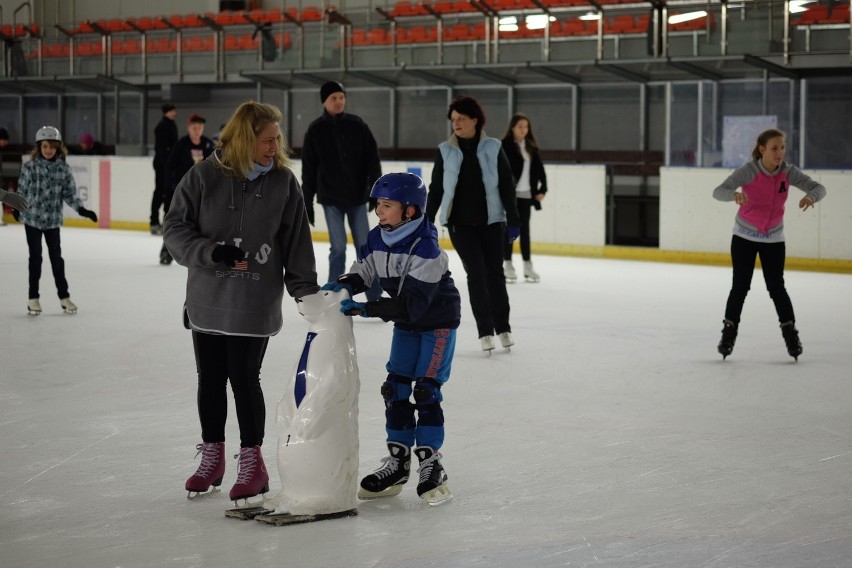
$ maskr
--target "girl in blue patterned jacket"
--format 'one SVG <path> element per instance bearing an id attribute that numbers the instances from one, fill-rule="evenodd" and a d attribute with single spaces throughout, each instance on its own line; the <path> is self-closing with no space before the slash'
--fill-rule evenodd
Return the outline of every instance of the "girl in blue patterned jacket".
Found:
<path id="1" fill-rule="evenodd" d="M 29 288 L 28 313 L 35 316 L 41 313 L 39 286 L 42 264 L 42 236 L 47 244 L 48 253 L 61 307 L 68 314 L 75 314 L 78 308 L 70 299 L 61 251 L 59 229 L 63 222 L 63 201 L 83 216 L 97 223 L 97 216 L 93 211 L 86 209 L 76 194 L 76 184 L 70 167 L 65 160 L 67 152 L 59 130 L 51 126 L 44 126 L 36 132 L 36 146 L 31 154 L 32 159 L 22 166 L 18 184 L 18 192 L 31 204 L 28 210 L 14 216 L 25 225 L 26 237 L 29 249 Z"/>
<path id="2" fill-rule="evenodd" d="M 389 360 L 386 367 L 389 374 L 381 389 L 385 404 L 387 443 L 390 455 L 384 458 L 382 466 L 362 480 L 359 497 L 363 499 L 398 495 L 409 476 L 412 447 L 420 462 L 418 495 L 431 504 L 437 504 L 452 497 L 446 486 L 447 476 L 440 462 L 444 433 L 441 388 L 449 378 L 457 331 L 460 321 L 460 297 L 449 272 L 447 254 L 439 248 L 436 227 L 425 218 L 426 188 L 419 176 L 407 173 L 391 173 L 378 178 L 369 196 L 377 200 L 376 213 L 380 224 L 370 231 L 366 245 L 361 248 L 360 257 L 348 273 L 325 285 L 324 289 L 347 289 L 351 298 L 340 303 L 344 314 L 378 318 L 395 323 Z M 376 279 L 389 296 L 364 303 L 354 302 L 351 297 L 368 289 Z"/>

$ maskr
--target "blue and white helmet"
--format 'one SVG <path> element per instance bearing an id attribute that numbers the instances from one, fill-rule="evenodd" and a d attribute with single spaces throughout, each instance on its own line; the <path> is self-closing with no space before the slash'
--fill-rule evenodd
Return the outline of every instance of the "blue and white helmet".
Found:
<path id="1" fill-rule="evenodd" d="M 401 202 L 405 208 L 410 204 L 416 207 L 421 214 L 425 209 L 427 194 L 425 184 L 419 176 L 411 173 L 390 173 L 382 176 L 375 182 L 369 196 L 374 199 L 386 199 Z"/>

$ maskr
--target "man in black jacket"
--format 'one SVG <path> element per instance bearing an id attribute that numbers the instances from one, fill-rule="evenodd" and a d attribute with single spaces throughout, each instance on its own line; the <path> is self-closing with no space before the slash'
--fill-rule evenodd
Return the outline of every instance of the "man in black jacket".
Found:
<path id="1" fill-rule="evenodd" d="M 302 152 L 302 185 L 309 221 L 314 224 L 313 196 L 323 206 L 330 240 L 329 270 L 328 279 L 333 280 L 347 271 L 346 262 L 347 241 L 344 220 L 347 216 L 358 255 L 362 245 L 366 244 L 369 229 L 367 204 L 373 183 L 382 175 L 377 144 L 367 124 L 359 117 L 345 112 L 346 95 L 343 86 L 339 82 L 330 81 L 321 86 L 320 95 L 324 110 L 323 115 L 311 123 L 305 134 Z M 382 295 L 376 279 L 375 286 L 366 292 L 368 301 L 376 300 Z"/>
<path id="2" fill-rule="evenodd" d="M 166 165 L 174 146 L 178 139 L 178 130 L 175 122 L 176 108 L 174 104 L 164 103 L 161 108 L 163 115 L 156 127 L 154 133 L 155 139 L 153 164 L 155 172 L 155 186 L 152 199 L 150 222 L 150 230 L 152 235 L 162 235 L 162 230 L 159 218 L 159 208 L 164 205 L 164 198 L 167 188 Z"/>
<path id="3" fill-rule="evenodd" d="M 165 166 L 165 189 L 163 199 L 164 213 L 168 213 L 175 189 L 186 173 L 195 165 L 203 161 L 212 154 L 215 148 L 215 143 L 209 138 L 203 135 L 206 121 L 200 114 L 193 114 L 188 118 L 187 135 L 181 138 L 175 143 Z M 164 243 L 160 253 L 160 264 L 169 265 L 173 260 Z"/>

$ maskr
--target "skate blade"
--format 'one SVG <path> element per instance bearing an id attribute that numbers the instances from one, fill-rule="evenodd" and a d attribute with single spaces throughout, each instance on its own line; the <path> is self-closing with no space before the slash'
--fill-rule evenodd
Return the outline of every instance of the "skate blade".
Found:
<path id="1" fill-rule="evenodd" d="M 419 496 L 431 506 L 438 506 L 445 503 L 453 498 L 453 496 L 446 484 L 444 484 Z"/>
<path id="2" fill-rule="evenodd" d="M 260 493 L 254 495 L 232 499 L 235 509 L 244 509 L 262 507 L 267 503 L 265 494 L 268 492 L 268 487 L 264 487 Z M 248 499 L 254 499 L 251 501 Z"/>
<path id="3" fill-rule="evenodd" d="M 529 283 L 536 283 L 540 282 L 540 278 L 525 277 L 525 281 Z"/>
<path id="4" fill-rule="evenodd" d="M 77 310 L 75 309 L 73 310 L 67 309 L 63 307 L 63 312 L 69 315 L 73 315 L 77 313 Z"/>
<path id="5" fill-rule="evenodd" d="M 402 492 L 403 485 L 394 485 L 380 492 L 372 492 L 362 488 L 359 489 L 357 497 L 362 500 L 371 500 L 381 498 L 397 496 Z"/>
<path id="6" fill-rule="evenodd" d="M 41 311 L 38 311 L 28 310 L 28 315 L 31 316 L 36 316 L 40 315 Z"/>
<path id="7" fill-rule="evenodd" d="M 199 499 L 215 494 L 220 493 L 221 489 L 217 486 L 212 486 L 209 490 L 201 492 L 195 491 L 188 491 L 187 498 L 189 500 L 194 500 Z"/>
<path id="8" fill-rule="evenodd" d="M 268 524 L 279 526 L 307 523 L 333 519 L 357 516 L 357 508 L 349 510 L 331 513 L 313 514 L 299 514 L 295 515 L 287 513 L 275 514 L 261 514 L 256 516 L 254 520 Z"/>

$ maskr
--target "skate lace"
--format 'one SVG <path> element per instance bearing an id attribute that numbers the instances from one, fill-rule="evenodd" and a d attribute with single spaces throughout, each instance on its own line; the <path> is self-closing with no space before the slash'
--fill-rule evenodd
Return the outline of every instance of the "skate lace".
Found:
<path id="1" fill-rule="evenodd" d="M 382 464 L 374 473 L 380 480 L 395 473 L 399 468 L 400 459 L 392 456 L 386 456 L 382 458 Z"/>
<path id="2" fill-rule="evenodd" d="M 433 469 L 435 464 L 442 456 L 439 452 L 434 452 L 430 457 L 420 463 L 420 467 L 417 469 L 420 474 L 420 481 L 421 483 L 430 479 L 431 475 Z"/>
<path id="3" fill-rule="evenodd" d="M 196 475 L 204 477 L 210 474 L 215 469 L 218 459 L 217 443 L 202 443 L 196 445 L 197 453 L 195 457 L 197 458 L 200 453 L 201 457 L 201 462 L 196 472 Z"/>
<path id="4" fill-rule="evenodd" d="M 257 464 L 257 452 L 252 448 L 244 448 L 240 453 L 234 456 L 238 461 L 238 467 L 239 469 L 236 484 L 248 484 L 252 479 L 255 468 Z"/>

